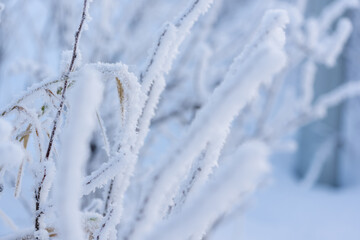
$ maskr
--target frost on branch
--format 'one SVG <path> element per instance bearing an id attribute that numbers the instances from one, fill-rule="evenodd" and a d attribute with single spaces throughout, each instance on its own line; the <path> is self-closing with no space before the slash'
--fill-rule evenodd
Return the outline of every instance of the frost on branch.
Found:
<path id="1" fill-rule="evenodd" d="M 224 132 L 217 134 L 213 139 L 209 140 L 204 150 L 200 155 L 197 160 L 193 163 L 186 180 L 182 183 L 177 193 L 174 198 L 174 202 L 173 205 L 169 206 L 169 214 L 176 208 L 178 212 L 187 199 L 189 194 L 193 192 L 197 192 L 202 185 L 206 182 L 213 171 L 218 165 L 218 161 L 219 157 L 229 131 L 224 131 Z"/>
<path id="2" fill-rule="evenodd" d="M 245 48 L 238 58 L 235 59 L 230 69 L 221 85 L 216 89 L 206 104 L 199 112 L 184 136 L 180 141 L 177 147 L 174 148 L 167 158 L 167 164 L 160 169 L 153 177 L 147 189 L 147 194 L 144 198 L 142 205 L 138 211 L 134 225 L 130 230 L 128 237 L 134 234 L 134 239 L 141 239 L 161 218 L 161 210 L 165 204 L 171 204 L 171 198 L 174 194 L 174 191 L 182 180 L 183 177 L 187 175 L 192 163 L 209 140 L 214 137 L 220 132 L 227 131 L 233 119 L 246 104 L 256 96 L 259 86 L 270 82 L 273 76 L 283 68 L 286 62 L 286 58 L 282 48 L 285 42 L 285 34 L 283 29 L 288 21 L 286 12 L 282 11 L 269 11 L 265 15 L 257 33 L 254 38 Z"/>
<path id="3" fill-rule="evenodd" d="M 334 33 L 333 33 L 323 41 L 318 43 L 319 45 L 317 48 L 317 50 L 315 58 L 320 59 L 320 61 L 324 61 L 324 62 L 327 66 L 332 67 L 335 65 L 337 58 L 340 54 L 341 53 L 344 46 L 352 31 L 352 26 L 351 21 L 345 18 L 341 18 L 343 19 L 340 19 L 336 27 L 336 29 Z"/>
<path id="4" fill-rule="evenodd" d="M 56 182 L 57 184 L 55 189 L 57 197 L 56 202 L 59 219 L 59 235 L 64 239 L 75 240 L 86 239 L 82 229 L 82 216 L 79 210 L 81 204 L 82 190 L 81 180 L 83 179 L 85 162 L 89 155 L 89 151 L 88 146 L 92 132 L 96 124 L 96 112 L 100 105 L 102 98 L 102 92 L 103 86 L 99 79 L 99 74 L 90 68 L 85 68 L 79 73 L 79 77 L 76 79 L 77 83 L 70 97 L 71 108 L 69 114 L 69 119 L 67 125 L 61 135 L 61 142 L 63 150 L 60 155 Z"/>
<path id="5" fill-rule="evenodd" d="M 127 66 L 119 63 L 117 64 L 100 64 L 102 63 L 93 65 L 94 68 L 102 74 L 102 78 L 105 83 L 111 87 L 106 90 L 104 102 L 106 102 L 108 98 L 119 99 L 113 107 L 118 110 L 110 109 L 111 112 L 109 121 L 116 121 L 117 124 L 122 120 L 122 124 L 116 126 L 116 132 L 113 136 L 114 140 L 111 140 L 113 146 L 110 150 L 110 157 L 108 161 L 101 166 L 89 176 L 86 177 L 84 184 L 84 194 L 88 194 L 97 188 L 102 186 L 119 173 L 127 174 L 125 170 L 126 166 L 131 160 L 124 156 L 129 156 L 131 153 L 130 149 L 134 144 L 137 138 L 136 129 L 137 120 L 141 112 L 141 100 L 143 100 L 145 96 L 140 89 L 140 85 L 134 75 L 128 71 Z M 119 91 L 123 92 L 121 98 Z"/>
<path id="6" fill-rule="evenodd" d="M 148 95 L 148 98 L 144 105 L 143 113 L 139 120 L 139 136 L 137 146 L 140 147 L 142 146 L 149 129 L 150 122 L 153 117 L 161 94 L 165 88 L 166 84 L 164 74 L 168 73 L 171 68 L 174 59 L 178 53 L 178 49 L 181 44 L 189 33 L 192 27 L 199 17 L 207 11 L 213 0 L 193 0 L 189 2 L 189 7 L 184 10 L 177 19 L 175 19 L 174 23 L 167 23 L 164 28 L 152 52 L 145 68 L 140 74 L 139 80 L 142 84 L 142 89 L 144 93 Z"/>
<path id="7" fill-rule="evenodd" d="M 351 97 L 360 96 L 359 81 L 343 85 L 319 97 L 315 95 L 314 86 L 319 80 L 317 72 L 320 64 L 330 68 L 335 65 L 353 28 L 348 18 L 342 17 L 345 11 L 359 6 L 356 0 L 338 0 L 325 6 L 319 15 L 314 16 L 304 13 L 312 1 L 276 1 L 199 0 L 179 1 L 115 0 L 93 1 L 94 8 L 89 9 L 90 0 L 79 2 L 66 0 L 61 1 L 43 1 L 39 4 L 49 10 L 46 18 L 35 20 L 25 14 L 23 24 L 34 23 L 34 27 L 23 35 L 24 27 L 9 28 L 23 6 L 19 4 L 7 4 L 0 27 L 1 40 L 5 40 L 0 46 L 0 86 L 8 86 L 12 82 L 22 85 L 17 91 L 5 93 L 16 97 L 1 106 L 0 117 L 11 123 L 11 128 L 0 121 L 5 133 L 0 135 L 0 175 L 6 191 L 15 189 L 15 201 L 29 210 L 27 230 L 16 230 L 18 216 L 0 214 L 14 232 L 4 239 L 94 239 L 98 240 L 189 239 L 212 239 L 211 234 L 231 216 L 242 214 L 236 208 L 245 208 L 250 197 L 265 179 L 268 168 L 265 160 L 274 153 L 297 149 L 293 133 L 300 127 L 325 116 L 328 109 Z M 310 186 L 317 175 L 332 144 L 326 145 L 306 182 Z M 61 61 L 53 58 L 72 43 L 65 38 L 75 34 L 75 39 L 72 50 L 64 52 Z M 11 154 L 8 159 L 1 157 L 12 150 L 23 156 L 18 160 Z M 45 69 L 56 69 L 48 79 L 43 80 Z M 25 44 L 31 46 L 31 55 L 27 54 Z M 95 20 L 88 23 L 90 11 Z M 25 67 L 13 67 L 25 61 Z M 19 49 L 14 48 L 12 42 L 19 44 Z M 25 79 L 12 75 L 21 73 Z M 81 30 L 89 25 L 86 34 Z M 42 28 L 35 24 L 46 23 Z"/>
<path id="8" fill-rule="evenodd" d="M 137 154 L 134 150 L 137 135 L 136 132 L 137 120 L 141 113 L 141 102 L 144 98 L 144 94 L 140 91 L 140 85 L 134 75 L 128 72 L 127 66 L 120 64 L 113 65 L 103 64 L 99 64 L 96 66 L 104 75 L 105 79 L 115 80 L 118 96 L 120 103 L 119 110 L 123 123 L 117 127 L 118 134 L 115 138 L 114 142 L 115 146 L 110 155 L 109 162 L 103 165 L 99 170 L 88 177 L 86 181 L 86 190 L 94 184 L 100 183 L 104 184 L 115 176 L 115 179 L 111 181 L 109 193 L 106 197 L 107 199 L 105 207 L 105 216 L 100 228 L 95 234 L 95 238 L 106 239 L 110 234 L 113 239 L 116 234 L 115 228 L 122 215 L 122 204 L 125 192 L 128 186 L 135 167 Z"/>
<path id="9" fill-rule="evenodd" d="M 343 99 L 351 98 L 360 94 L 360 81 L 354 81 L 343 85 L 328 93 L 320 97 L 314 104 L 312 111 L 314 115 L 320 118 L 323 117 L 326 113 L 327 109 L 328 109 L 339 104 L 341 102 L 345 100 Z"/>
<path id="10" fill-rule="evenodd" d="M 163 240 L 170 239 L 179 240 L 191 238 L 198 239 L 202 239 L 206 232 L 219 216 L 230 209 L 235 204 L 245 198 L 245 196 L 253 193 L 269 171 L 269 167 L 267 160 L 269 153 L 268 147 L 264 143 L 254 141 L 245 144 L 239 148 L 230 161 L 222 165 L 210 182 L 196 193 L 185 205 L 181 212 L 169 219 L 158 227 L 155 232 L 150 235 L 147 239 L 154 239 Z M 232 184 L 237 183 L 236 189 Z"/>

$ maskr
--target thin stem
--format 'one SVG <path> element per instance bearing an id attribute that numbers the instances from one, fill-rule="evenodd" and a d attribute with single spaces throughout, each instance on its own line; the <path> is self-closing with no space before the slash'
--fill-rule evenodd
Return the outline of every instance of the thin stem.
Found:
<path id="1" fill-rule="evenodd" d="M 17 99 L 19 100 L 17 100 L 6 109 L 2 111 L 1 112 L 1 116 L 4 116 L 13 110 L 14 106 L 19 104 L 25 99 L 30 96 L 34 93 L 44 89 L 45 88 L 49 86 L 57 83 L 63 81 L 57 79 L 52 81 L 44 83 L 43 84 L 39 86 L 29 90 L 22 96 Z"/>
<path id="2" fill-rule="evenodd" d="M 69 75 L 74 69 L 75 62 L 77 57 L 78 45 L 81 34 L 86 17 L 87 10 L 88 6 L 88 0 L 84 0 L 83 6 L 82 17 L 77 31 L 75 35 L 73 50 L 71 61 L 67 72 L 63 75 L 61 79 L 64 79 L 63 91 L 62 92 L 61 101 L 56 115 L 53 123 L 53 127 L 51 133 L 48 146 L 45 157 L 45 162 L 49 159 L 51 152 L 58 124 L 60 118 L 62 113 L 65 100 L 65 95 L 68 87 Z M 39 223 L 40 218 L 43 213 L 40 209 L 41 208 L 40 203 L 42 186 L 46 178 L 46 168 L 44 165 L 44 172 L 43 177 L 39 185 L 37 190 L 35 190 L 35 197 L 36 201 L 35 206 L 36 211 L 35 228 L 36 231 L 40 230 L 40 221 Z"/>
<path id="3" fill-rule="evenodd" d="M 68 85 L 69 76 L 72 71 L 74 70 L 74 66 L 77 55 L 78 44 L 80 37 L 81 32 L 86 18 L 86 12 L 88 1 L 89 0 L 84 0 L 82 16 L 78 29 L 75 35 L 74 45 L 73 50 L 71 61 L 67 72 L 63 75 L 62 79 L 64 79 L 63 91 L 62 92 L 61 100 L 57 114 L 54 120 L 53 126 L 48 147 L 45 158 L 47 161 L 50 155 L 53 143 L 54 138 L 56 133 L 58 122 L 62 113 L 63 107 L 65 100 L 65 96 Z"/>
<path id="4" fill-rule="evenodd" d="M 114 180 L 112 179 L 110 183 L 109 188 L 107 194 L 106 200 L 105 203 L 103 215 L 105 217 L 108 210 L 109 205 L 111 196 L 111 193 L 113 188 Z"/>

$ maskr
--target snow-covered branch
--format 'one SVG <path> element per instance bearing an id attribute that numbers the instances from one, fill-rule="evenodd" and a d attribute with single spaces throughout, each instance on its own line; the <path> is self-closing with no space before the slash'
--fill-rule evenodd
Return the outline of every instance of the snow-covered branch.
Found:
<path id="1" fill-rule="evenodd" d="M 161 240 L 170 239 L 178 240 L 191 238 L 194 239 L 201 239 L 214 221 L 222 214 L 228 210 L 235 203 L 242 199 L 254 191 L 264 178 L 264 175 L 269 172 L 269 167 L 267 160 L 269 152 L 267 146 L 260 142 L 248 142 L 241 147 L 233 157 L 232 161 L 225 163 L 219 170 L 209 183 L 197 192 L 196 196 L 192 197 L 181 212 L 171 218 L 165 223 L 159 226 L 147 239 L 157 239 Z M 236 187 L 232 184 L 236 182 Z"/>
<path id="2" fill-rule="evenodd" d="M 285 42 L 285 35 L 283 29 L 288 21 L 286 12 L 280 11 L 268 11 L 264 17 L 261 25 L 253 40 L 244 49 L 240 56 L 235 59 L 226 76 L 223 83 L 215 90 L 210 99 L 197 115 L 186 134 L 176 147 L 172 151 L 168 157 L 167 164 L 160 169 L 152 178 L 147 192 L 135 218 L 136 219 L 126 236 L 127 238 L 132 237 L 136 239 L 142 238 L 161 217 L 161 210 L 164 205 L 170 204 L 174 191 L 182 180 L 183 177 L 187 175 L 193 161 L 199 155 L 201 150 L 205 148 L 207 141 L 215 137 L 220 133 L 227 131 L 233 119 L 245 105 L 255 97 L 260 85 L 269 83 L 275 74 L 279 72 L 284 66 L 286 61 L 285 55 L 282 49 Z M 237 80 L 241 78 L 240 82 Z"/>
<path id="3" fill-rule="evenodd" d="M 71 107 L 69 114 L 69 119 L 67 126 L 62 134 L 61 139 L 62 146 L 64 150 L 60 154 L 58 170 L 56 177 L 57 184 L 55 189 L 57 197 L 56 201 L 59 219 L 59 235 L 64 239 L 72 239 L 76 240 L 85 239 L 85 235 L 82 228 L 82 215 L 80 211 L 82 192 L 82 186 L 81 182 L 84 174 L 84 166 L 89 154 L 88 146 L 92 132 L 96 124 L 96 112 L 100 105 L 102 97 L 103 86 L 99 79 L 98 73 L 85 67 L 81 72 L 81 76 L 77 79 L 77 83 L 72 93 L 70 101 Z M 48 178 L 51 178 L 48 173 Z"/>
<path id="4" fill-rule="evenodd" d="M 285 1 L 189 0 L 185 2 L 163 0 L 39 1 L 34 5 L 21 0 L 5 1 L 6 7 L 0 6 L 0 203 L 13 201 L 29 210 L 29 216 L 18 216 L 16 211 L 1 208 L 0 218 L 6 222 L 6 226 L 0 226 L 0 239 L 85 239 L 108 240 L 125 239 L 132 240 L 155 239 L 205 239 L 229 217 L 239 214 L 238 207 L 246 209 L 248 200 L 263 181 L 269 171 L 267 158 L 287 147 L 289 142 L 296 146 L 293 132 L 305 125 L 325 117 L 329 109 L 360 95 L 360 81 L 345 82 L 320 95 L 315 87 L 326 85 L 321 75 L 324 68 L 341 67 L 337 63 L 355 26 L 347 12 L 359 6 L 359 0 L 336 0 L 312 13 L 314 2 L 306 0 Z M 329 140 L 320 150 L 305 182 L 311 185 L 335 142 Z M 65 48 L 71 48 L 58 58 L 59 53 Z M 89 13 L 95 18 L 91 23 Z"/>

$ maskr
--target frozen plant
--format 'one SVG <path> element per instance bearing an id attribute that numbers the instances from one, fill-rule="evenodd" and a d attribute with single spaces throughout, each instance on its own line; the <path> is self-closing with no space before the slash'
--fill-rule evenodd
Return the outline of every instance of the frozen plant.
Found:
<path id="1" fill-rule="evenodd" d="M 3 74 L 10 78 L 15 74 L 32 76 L 23 82 L 27 88 L 0 110 L 0 181 L 2 191 L 13 191 L 17 202 L 30 207 L 31 225 L 22 230 L 6 211 L 0 211 L 0 219 L 6 222 L 13 232 L 0 237 L 4 239 L 135 239 L 205 239 L 236 208 L 244 206 L 253 193 L 266 181 L 270 169 L 268 158 L 283 146 L 282 140 L 300 127 L 325 116 L 328 109 L 351 97 L 360 95 L 360 82 L 345 84 L 315 99 L 314 94 L 315 75 L 318 65 L 334 66 L 352 30 L 351 21 L 340 16 L 346 9 L 357 7 L 358 1 L 339 0 L 325 8 L 319 17 L 304 18 L 305 0 L 294 4 L 277 1 L 264 1 L 210 0 L 189 0 L 185 7 L 175 1 L 161 0 L 108 0 L 98 1 L 84 0 L 81 7 L 71 0 L 40 3 L 51 10 L 48 17 L 38 22 L 49 22 L 52 27 L 34 28 L 29 43 L 39 37 L 46 48 L 41 45 L 26 53 L 31 60 L 19 60 L 13 47 L 14 55 L 6 53 L 3 59 L 7 61 Z M 12 25 L 16 4 L 7 4 L 7 11 L 0 28 Z M 56 50 L 69 47 L 70 27 L 75 31 L 71 50 L 63 52 L 61 59 L 55 59 Z M 74 26 L 75 18 L 76 9 L 80 9 L 80 24 Z M 300 84 L 294 84 L 296 71 L 302 71 Z M 312 182 L 318 169 L 309 174 L 307 182 Z M 7 39 L 9 44 L 16 35 L 9 35 Z M 240 15 L 237 22 L 230 18 L 235 15 Z M 23 179 L 31 183 L 32 187 L 24 184 Z M 57 72 L 53 66 L 62 65 Z M 48 63 L 43 59 L 54 59 Z"/>

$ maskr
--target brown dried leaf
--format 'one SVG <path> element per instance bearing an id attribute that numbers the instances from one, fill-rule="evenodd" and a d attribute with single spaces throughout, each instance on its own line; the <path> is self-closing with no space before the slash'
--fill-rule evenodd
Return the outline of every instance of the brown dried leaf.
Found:
<path id="1" fill-rule="evenodd" d="M 124 102 L 125 100 L 124 89 L 122 84 L 118 77 L 116 77 L 116 81 L 118 94 L 120 101 L 121 108 L 122 118 L 124 118 Z"/>

